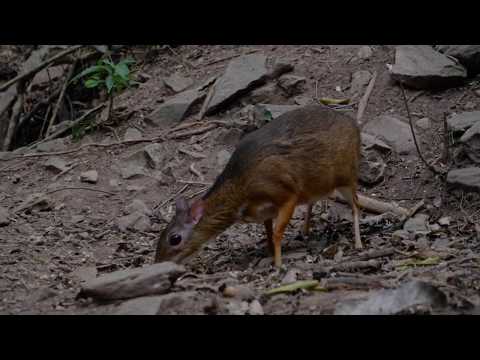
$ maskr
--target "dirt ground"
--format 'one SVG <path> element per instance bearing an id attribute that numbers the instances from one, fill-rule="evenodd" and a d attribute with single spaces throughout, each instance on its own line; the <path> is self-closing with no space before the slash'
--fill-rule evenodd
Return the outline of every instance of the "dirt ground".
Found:
<path id="1" fill-rule="evenodd" d="M 365 250 L 353 250 L 350 208 L 330 201 L 327 213 L 322 215 L 320 203 L 314 209 L 312 233 L 308 240 L 299 237 L 304 210 L 299 208 L 286 232 L 283 244 L 284 269 L 274 269 L 265 249 L 263 226 L 236 224 L 205 247 L 186 265 L 190 274 L 176 283 L 174 291 L 193 290 L 196 295 L 180 305 L 165 309 L 164 313 L 208 314 L 214 303 L 223 299 L 222 285 L 242 286 L 250 289 L 266 314 L 330 314 L 338 302 L 367 297 L 371 291 L 395 287 L 410 279 L 422 280 L 434 285 L 446 295 L 448 305 L 438 313 L 472 313 L 480 304 L 479 237 L 475 225 L 479 219 L 479 194 L 446 187 L 442 178 L 431 173 L 413 151 L 409 157 L 390 153 L 383 158 L 387 165 L 383 181 L 373 186 L 359 186 L 360 193 L 409 208 L 423 199 L 425 203 L 420 212 L 429 215 L 428 222 L 433 224 L 446 215 L 450 221 L 424 236 L 405 239 L 391 235 L 403 226 L 394 221 L 382 221 L 377 224 L 362 224 L 361 229 Z M 0 228 L 0 314 L 85 314 L 110 313 L 116 304 L 99 304 L 87 299 L 76 299 L 83 278 L 153 263 L 155 241 L 175 210 L 171 199 L 182 189 L 186 197 L 205 189 L 205 185 L 183 183 L 178 180 L 211 183 L 222 169 L 218 166 L 217 155 L 221 150 L 233 151 L 235 144 L 223 141 L 226 129 L 220 126 L 207 133 L 182 140 L 168 140 L 174 182 L 162 182 L 150 176 L 123 179 L 116 167 L 125 156 L 145 147 L 146 143 L 107 147 L 89 147 L 60 157 L 67 162 L 77 164 L 72 170 L 56 178 L 45 166 L 48 155 L 0 162 L 0 205 L 8 209 L 15 209 L 31 194 L 63 189 L 49 194 L 50 208 L 13 215 L 9 225 Z M 140 129 L 144 137 L 155 137 L 167 129 L 151 127 L 143 121 L 144 117 L 171 95 L 160 79 L 176 70 L 199 84 L 224 70 L 229 61 L 209 62 L 249 50 L 260 49 L 270 56 L 285 59 L 295 66 L 293 74 L 307 78 L 301 97 L 307 98 L 325 97 L 336 98 L 347 97 L 335 88 L 349 89 L 352 74 L 359 70 L 377 71 L 378 75 L 364 117 L 368 119 L 384 114 L 406 117 L 400 88 L 391 81 L 386 65 L 394 63 L 394 46 L 374 44 L 372 57 L 365 60 L 355 57 L 361 45 L 341 46 L 300 45 L 268 46 L 179 46 L 175 51 L 196 65 L 193 69 L 185 66 L 170 52 L 162 54 L 141 69 L 149 80 L 121 94 L 115 106 L 132 113 L 128 119 L 109 129 L 102 129 L 87 135 L 76 143 L 66 136 L 67 150 L 89 142 L 106 143 L 123 137 L 128 128 Z M 475 94 L 478 84 L 474 78 L 467 85 L 436 92 L 406 90 L 408 98 L 418 95 L 409 105 L 415 120 L 427 117 L 431 120 L 431 128 L 419 131 L 420 145 L 426 158 L 438 160 L 443 150 L 443 113 L 479 109 L 479 99 Z M 150 231 L 121 231 L 113 224 L 134 199 L 142 200 L 152 211 Z M 290 281 L 317 279 L 329 289 L 319 292 L 303 290 L 265 297 L 264 292 L 286 281 L 286 275 Z M 324 268 L 361 259 L 363 255 L 389 249 L 384 256 L 372 257 L 372 267 L 323 272 Z M 201 121 L 221 120 L 230 121 L 248 102 L 242 98 L 225 111 Z M 99 175 L 97 184 L 86 184 L 80 181 L 80 173 L 95 169 Z M 431 265 L 403 266 L 406 259 L 436 259 Z M 231 313 L 242 312 L 242 301 L 226 307 Z M 180 147 L 203 154 L 203 159 L 179 152 Z M 456 166 L 469 163 L 467 159 L 459 155 L 453 158 Z M 192 163 L 205 179 L 201 180 L 188 169 Z M 295 104 L 295 97 L 284 97 L 281 104 Z M 348 112 L 355 117 L 355 106 Z M 362 218 L 373 215 L 363 211 Z M 193 115 L 184 122 L 195 120 Z"/>

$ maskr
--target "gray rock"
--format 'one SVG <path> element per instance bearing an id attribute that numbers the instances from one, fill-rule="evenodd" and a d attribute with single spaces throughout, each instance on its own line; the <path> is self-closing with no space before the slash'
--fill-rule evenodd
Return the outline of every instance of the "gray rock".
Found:
<path id="1" fill-rule="evenodd" d="M 6 208 L 0 206 L 0 227 L 9 225 L 10 221 L 9 216 L 9 214 Z"/>
<path id="2" fill-rule="evenodd" d="M 389 145 L 393 147 L 395 151 L 401 155 L 404 154 L 409 154 L 415 147 L 410 127 L 407 122 L 395 117 L 388 115 L 384 115 L 376 118 L 366 124 L 364 128 L 364 132 L 379 138 L 384 141 Z"/>
<path id="3" fill-rule="evenodd" d="M 64 141 L 64 139 L 60 138 L 61 139 L 56 139 L 41 143 L 36 146 L 35 149 L 38 152 L 55 152 L 62 151 L 66 149 L 66 145 Z"/>
<path id="4" fill-rule="evenodd" d="M 144 167 L 142 166 L 131 163 L 125 163 L 127 164 L 123 164 L 120 168 L 120 172 L 123 179 L 131 179 L 144 176 L 148 175 L 144 172 Z"/>
<path id="5" fill-rule="evenodd" d="M 134 212 L 116 219 L 115 223 L 117 227 L 121 232 L 125 232 L 128 230 L 132 230 L 144 232 L 147 232 L 151 230 L 151 222 L 148 216 L 143 213 L 139 211 Z"/>
<path id="6" fill-rule="evenodd" d="M 119 180 L 115 179 L 110 179 L 109 184 L 112 188 L 119 188 L 121 183 L 120 182 Z"/>
<path id="7" fill-rule="evenodd" d="M 226 150 L 222 150 L 218 152 L 216 157 L 217 165 L 218 167 L 223 169 L 225 167 L 229 160 L 231 156 L 231 153 Z"/>
<path id="8" fill-rule="evenodd" d="M 135 212 L 139 212 L 145 215 L 151 216 L 152 212 L 149 208 L 143 201 L 138 199 L 134 199 L 125 209 L 126 214 L 131 214 Z"/>
<path id="9" fill-rule="evenodd" d="M 143 135 L 138 129 L 134 128 L 128 128 L 125 133 L 124 138 L 125 141 L 129 141 L 138 140 L 142 139 Z"/>
<path id="10" fill-rule="evenodd" d="M 431 128 L 431 123 L 430 119 L 425 117 L 426 118 L 422 118 L 416 121 L 415 126 L 423 130 L 427 130 Z"/>
<path id="11" fill-rule="evenodd" d="M 98 181 L 98 172 L 95 170 L 89 170 L 91 171 L 87 171 L 80 174 L 80 181 L 82 182 L 96 184 Z"/>
<path id="12" fill-rule="evenodd" d="M 234 301 L 230 301 L 226 306 L 226 309 L 229 315 L 245 315 L 249 310 L 249 306 L 248 302 L 244 301 L 238 301 L 232 300 Z"/>
<path id="13" fill-rule="evenodd" d="M 465 112 L 457 114 L 453 114 L 447 117 L 447 123 L 449 130 L 455 132 L 453 133 L 458 133 L 463 132 L 467 130 L 474 125 L 480 122 L 480 111 L 473 111 L 471 112 Z"/>
<path id="14" fill-rule="evenodd" d="M 171 149 L 165 144 L 160 144 L 157 143 L 148 145 L 144 148 L 144 152 L 147 162 L 148 166 L 154 169 L 162 169 L 167 162 L 171 160 L 172 156 L 171 155 Z"/>
<path id="15" fill-rule="evenodd" d="M 164 79 L 164 81 L 165 85 L 176 93 L 182 92 L 183 91 L 192 86 L 194 82 L 191 78 L 186 78 L 179 74 L 180 73 L 175 73 L 170 76 Z"/>
<path id="16" fill-rule="evenodd" d="M 364 150 L 376 150 L 380 152 L 381 153 L 388 153 L 392 151 L 392 148 L 384 142 L 378 138 L 374 136 L 367 133 L 362 133 L 361 136 L 361 140 Z"/>
<path id="17" fill-rule="evenodd" d="M 123 302 L 114 313 L 116 315 L 154 315 L 161 314 L 163 309 L 179 306 L 186 301 L 195 296 L 195 292 L 190 291 L 188 292 L 179 292 L 167 294 L 165 295 L 141 297 Z"/>
<path id="18" fill-rule="evenodd" d="M 250 304 L 248 314 L 253 315 L 264 315 L 264 311 L 262 306 L 258 300 L 253 300 Z"/>
<path id="19" fill-rule="evenodd" d="M 405 240 L 409 240 L 410 238 L 411 237 L 409 232 L 405 230 L 396 230 L 396 231 L 392 233 L 392 241 L 397 242 Z"/>
<path id="20" fill-rule="evenodd" d="M 440 53 L 435 51 L 431 46 L 425 45 L 404 45 L 396 47 L 395 64 L 391 70 L 391 75 L 394 80 L 400 81 L 413 88 L 420 89 L 428 89 L 441 88 L 459 85 L 467 77 L 466 69 L 461 65 L 456 63 L 455 61 Z"/>
<path id="21" fill-rule="evenodd" d="M 217 81 L 215 87 L 215 92 L 206 111 L 206 115 L 210 115 L 222 109 L 228 103 L 233 101 L 239 96 L 255 87 L 264 83 L 267 77 L 268 73 L 266 64 L 267 58 L 264 54 L 252 54 L 239 57 L 231 60 L 224 73 Z"/>
<path id="22" fill-rule="evenodd" d="M 357 57 L 360 59 L 364 59 L 362 60 L 368 59 L 373 55 L 373 51 L 371 47 L 369 46 L 364 46 L 360 47 L 357 53 Z"/>
<path id="23" fill-rule="evenodd" d="M 446 55 L 452 56 L 459 60 L 460 63 L 466 67 L 470 77 L 480 72 L 480 45 L 437 45 L 436 49 Z"/>
<path id="24" fill-rule="evenodd" d="M 37 72 L 33 79 L 31 83 L 32 89 L 33 90 L 47 86 L 51 81 L 57 80 L 64 75 L 64 66 L 52 66 L 38 72 Z"/>
<path id="25" fill-rule="evenodd" d="M 443 217 L 438 220 L 438 224 L 442 226 L 449 226 L 451 222 L 451 218 L 448 216 L 444 217 Z"/>
<path id="26" fill-rule="evenodd" d="M 68 169 L 67 163 L 62 159 L 58 157 L 50 157 L 45 163 L 45 167 L 49 170 L 51 170 L 59 173 Z"/>
<path id="27" fill-rule="evenodd" d="M 469 167 L 467 168 L 457 169 L 449 171 L 447 175 L 447 179 L 446 180 L 448 184 L 469 190 L 480 191 L 480 168 L 476 167 Z"/>
<path id="28" fill-rule="evenodd" d="M 278 79 L 278 86 L 282 89 L 290 96 L 297 95 L 303 92 L 303 87 L 306 83 L 306 78 L 304 77 L 292 75 L 284 75 Z"/>
<path id="29" fill-rule="evenodd" d="M 291 269 L 289 269 L 283 278 L 281 282 L 283 284 L 289 284 L 293 283 L 297 281 L 297 277 L 301 270 L 293 268 Z"/>
<path id="30" fill-rule="evenodd" d="M 104 300 L 127 299 L 143 296 L 165 294 L 170 290 L 174 281 L 186 271 L 184 267 L 171 262 L 164 262 L 144 267 L 118 271 L 107 274 L 87 282 L 83 286 L 78 296 L 81 297 L 91 297 L 95 299 Z"/>
<path id="31" fill-rule="evenodd" d="M 428 221 L 429 216 L 424 214 L 417 214 L 416 216 L 409 219 L 405 222 L 403 229 L 404 230 L 411 233 L 427 233 L 429 232 Z"/>
<path id="32" fill-rule="evenodd" d="M 176 124 L 192 113 L 192 111 L 196 105 L 200 103 L 205 98 L 205 92 L 201 92 L 196 89 L 192 89 L 178 94 L 177 95 L 161 104 L 157 109 L 145 117 L 146 122 L 153 126 L 158 126 L 167 127 Z"/>
<path id="33" fill-rule="evenodd" d="M 471 127 L 466 131 L 460 139 L 460 142 L 464 144 L 464 149 L 468 157 L 473 161 L 480 164 L 480 122 L 477 122 Z"/>
<path id="34" fill-rule="evenodd" d="M 381 156 L 372 151 L 368 152 L 364 152 L 360 162 L 359 171 L 359 180 L 365 184 L 370 185 L 376 184 L 383 179 L 386 165 Z"/>
<path id="35" fill-rule="evenodd" d="M 413 281 L 401 285 L 399 288 L 391 290 L 384 290 L 374 291 L 370 293 L 367 299 L 361 300 L 341 302 L 336 305 L 334 314 L 339 315 L 390 315 L 414 312 L 419 308 L 428 310 L 432 308 L 442 307 L 446 306 L 446 295 L 432 285 L 421 281 Z"/>
<path id="36" fill-rule="evenodd" d="M 364 92 L 365 89 L 368 85 L 370 81 L 372 76 L 370 72 L 365 70 L 359 70 L 361 71 L 357 71 L 352 75 L 352 79 L 349 92 L 353 97 L 357 97 L 361 96 Z"/>

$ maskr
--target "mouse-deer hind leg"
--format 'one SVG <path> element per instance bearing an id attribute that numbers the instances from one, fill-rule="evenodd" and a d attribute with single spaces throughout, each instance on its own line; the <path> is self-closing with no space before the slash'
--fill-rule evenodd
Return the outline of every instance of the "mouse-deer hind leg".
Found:
<path id="1" fill-rule="evenodd" d="M 363 247 L 361 240 L 360 234 L 359 223 L 359 210 L 358 201 L 356 193 L 356 186 L 352 185 L 351 187 L 341 187 L 337 189 L 343 197 L 350 205 L 352 208 L 353 221 L 354 235 L 354 239 L 355 249 L 362 249 Z"/>

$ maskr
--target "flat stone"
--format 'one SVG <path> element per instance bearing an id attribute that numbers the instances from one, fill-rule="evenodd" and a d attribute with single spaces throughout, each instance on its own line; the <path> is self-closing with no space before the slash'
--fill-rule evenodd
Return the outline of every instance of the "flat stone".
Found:
<path id="1" fill-rule="evenodd" d="M 131 163 L 126 163 L 120 167 L 120 172 L 123 179 L 132 179 L 134 178 L 146 176 L 146 174 L 143 166 L 138 165 Z"/>
<path id="2" fill-rule="evenodd" d="M 456 133 L 463 132 L 467 130 L 474 125 L 480 122 L 480 111 L 473 111 L 471 112 L 464 112 L 456 114 L 453 114 L 447 117 L 447 124 L 450 130 Z"/>
<path id="3" fill-rule="evenodd" d="M 164 79 L 164 82 L 166 86 L 172 90 L 177 93 L 181 92 L 192 86 L 194 82 L 191 78 L 187 78 L 178 73 L 175 73 Z"/>
<path id="4" fill-rule="evenodd" d="M 447 216 L 445 217 L 443 217 L 438 220 L 438 224 L 442 226 L 449 226 L 451 222 L 451 217 Z"/>
<path id="5" fill-rule="evenodd" d="M 128 141 L 139 140 L 143 138 L 143 134 L 138 129 L 134 128 L 128 128 L 125 133 L 124 138 L 125 141 Z"/>
<path id="6" fill-rule="evenodd" d="M 117 271 L 101 276 L 85 283 L 82 287 L 78 297 L 90 297 L 100 300 L 106 300 L 127 299 L 144 296 L 165 294 L 171 289 L 173 281 L 186 272 L 184 267 L 171 262 L 164 262 L 139 268 Z"/>
<path id="7" fill-rule="evenodd" d="M 460 143 L 464 144 L 464 148 L 465 152 L 470 159 L 476 163 L 480 163 L 480 122 L 477 122 L 472 126 L 464 133 L 460 139 Z"/>
<path id="8" fill-rule="evenodd" d="M 263 54 L 257 53 L 238 57 L 230 61 L 224 73 L 217 81 L 215 85 L 215 92 L 206 111 L 206 115 L 210 115 L 220 110 L 230 102 L 234 101 L 237 97 L 257 86 L 263 84 L 266 80 L 268 74 L 267 63 L 266 65 L 267 57 Z"/>
<path id="9" fill-rule="evenodd" d="M 142 297 L 126 301 L 119 305 L 118 309 L 113 313 L 116 315 L 154 315 L 161 314 L 164 308 L 178 307 L 178 306 L 194 297 L 195 292 L 191 291 L 186 292 L 178 292 L 157 296 L 150 296 Z"/>
<path id="10" fill-rule="evenodd" d="M 98 182 L 98 172 L 95 170 L 89 170 L 91 171 L 87 171 L 80 174 L 80 181 L 83 182 L 95 184 Z"/>
<path id="11" fill-rule="evenodd" d="M 253 300 L 249 305 L 248 315 L 264 315 L 264 311 L 262 306 L 258 300 Z"/>
<path id="12" fill-rule="evenodd" d="M 362 145 L 364 148 L 364 150 L 376 150 L 382 153 L 388 153 L 392 151 L 392 147 L 388 145 L 377 137 L 369 134 L 367 133 L 362 133 L 361 135 L 361 139 Z"/>
<path id="13" fill-rule="evenodd" d="M 9 225 L 10 221 L 9 217 L 9 213 L 7 209 L 5 208 L 0 206 L 0 227 Z"/>
<path id="14" fill-rule="evenodd" d="M 145 117 L 146 122 L 153 126 L 169 127 L 182 121 L 186 117 L 191 114 L 193 108 L 203 100 L 205 96 L 205 92 L 201 92 L 196 89 L 192 89 L 178 94 L 177 95 L 161 104 L 157 109 Z"/>
<path id="15" fill-rule="evenodd" d="M 467 168 L 457 169 L 449 171 L 447 175 L 447 179 L 446 180 L 448 184 L 462 188 L 468 190 L 480 191 L 480 168 L 476 167 L 469 167 Z"/>
<path id="16" fill-rule="evenodd" d="M 444 55 L 434 50 L 431 46 L 425 45 L 403 45 L 396 48 L 395 63 L 391 70 L 391 75 L 394 80 L 399 81 L 410 87 L 418 89 L 429 89 L 442 88 L 459 85 L 466 78 L 467 74 L 466 69 L 461 65 Z"/>
<path id="17" fill-rule="evenodd" d="M 62 159 L 58 157 L 50 157 L 45 163 L 45 167 L 49 170 L 59 173 L 68 169 L 67 163 Z"/>
<path id="18" fill-rule="evenodd" d="M 225 150 L 222 150 L 218 152 L 216 157 L 217 165 L 218 167 L 223 169 L 225 167 L 229 160 L 231 156 L 231 154 L 229 151 Z"/>
<path id="19" fill-rule="evenodd" d="M 379 138 L 392 147 L 395 151 L 401 155 L 405 155 L 415 150 L 415 147 L 410 127 L 406 121 L 403 121 L 399 118 L 388 115 L 382 115 L 367 123 L 364 128 L 364 132 Z"/>
<path id="20" fill-rule="evenodd" d="M 459 60 L 460 63 L 466 67 L 468 72 L 469 76 L 473 76 L 480 72 L 480 45 L 437 45 L 436 48 L 437 50 L 446 55 L 452 56 Z"/>
<path id="21" fill-rule="evenodd" d="M 53 204 L 51 198 L 46 195 L 42 193 L 34 193 L 27 196 L 27 197 L 18 207 L 13 210 L 13 213 L 17 213 L 28 210 L 31 211 L 33 210 L 38 211 L 47 211 L 53 209 Z"/>

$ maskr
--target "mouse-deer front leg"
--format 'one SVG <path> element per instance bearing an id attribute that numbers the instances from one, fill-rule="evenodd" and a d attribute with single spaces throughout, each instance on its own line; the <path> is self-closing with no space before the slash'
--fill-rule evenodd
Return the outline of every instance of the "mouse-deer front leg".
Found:
<path id="1" fill-rule="evenodd" d="M 282 263 L 281 258 L 281 241 L 283 237 L 285 229 L 289 222 L 294 212 L 295 208 L 297 204 L 297 197 L 293 195 L 290 199 L 281 206 L 278 212 L 275 223 L 275 227 L 273 235 L 274 253 L 274 263 L 276 267 L 281 267 Z"/>

